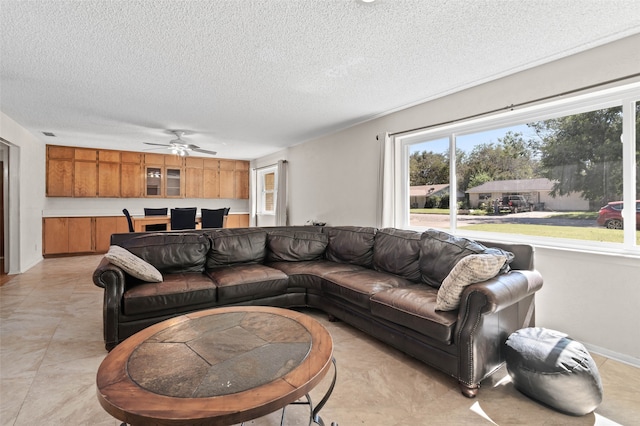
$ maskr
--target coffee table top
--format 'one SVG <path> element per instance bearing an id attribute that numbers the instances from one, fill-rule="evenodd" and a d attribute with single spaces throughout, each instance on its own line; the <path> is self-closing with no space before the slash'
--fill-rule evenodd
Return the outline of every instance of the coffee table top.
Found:
<path id="1" fill-rule="evenodd" d="M 100 366 L 97 376 L 98 399 L 105 410 L 115 417 L 130 424 L 233 424 L 259 417 L 279 409 L 305 395 L 324 377 L 330 367 L 333 349 L 331 337 L 325 328 L 312 318 L 297 312 L 273 307 L 227 307 L 203 311 L 174 318 L 154 325 L 130 337 L 111 351 Z"/>

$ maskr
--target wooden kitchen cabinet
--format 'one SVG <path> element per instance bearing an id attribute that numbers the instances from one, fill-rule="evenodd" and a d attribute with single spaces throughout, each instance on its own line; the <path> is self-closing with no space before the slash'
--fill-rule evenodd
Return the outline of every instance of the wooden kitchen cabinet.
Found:
<path id="1" fill-rule="evenodd" d="M 74 161 L 74 190 L 73 197 L 96 197 L 98 193 L 98 164 L 94 161 Z"/>
<path id="2" fill-rule="evenodd" d="M 46 195 L 52 197 L 71 197 L 73 194 L 73 168 L 74 148 L 48 145 L 47 150 L 46 181 Z"/>
<path id="3" fill-rule="evenodd" d="M 46 195 L 50 197 L 69 197 L 73 196 L 74 187 L 73 182 L 73 173 L 74 169 L 73 160 L 59 159 L 51 159 L 47 162 L 46 179 Z"/>
<path id="4" fill-rule="evenodd" d="M 203 198 L 220 198 L 220 172 L 218 168 L 203 168 Z"/>
<path id="5" fill-rule="evenodd" d="M 235 180 L 235 189 L 234 198 L 243 199 L 249 199 L 249 162 L 245 161 L 236 161 L 235 164 L 234 178 Z"/>
<path id="6" fill-rule="evenodd" d="M 185 171 L 185 198 L 204 198 L 204 168 L 199 168 L 187 167 Z"/>
<path id="7" fill-rule="evenodd" d="M 121 167 L 120 163 L 109 163 L 100 161 L 98 165 L 98 197 L 110 197 L 115 198 L 121 196 Z"/>
<path id="8" fill-rule="evenodd" d="M 226 228 L 236 228 L 249 227 L 249 214 L 229 214 L 227 217 Z"/>
<path id="9" fill-rule="evenodd" d="M 139 198 L 143 196 L 143 185 L 144 169 L 139 162 L 138 164 L 132 163 L 122 163 L 120 166 L 120 197 L 127 198 Z"/>
<path id="10" fill-rule="evenodd" d="M 206 198 L 249 199 L 249 161 L 200 157 L 182 157 L 176 155 L 55 146 L 47 144 L 46 183 L 46 195 L 53 197 L 81 197 L 140 198 L 144 197 L 159 198 Z"/>
<path id="11" fill-rule="evenodd" d="M 111 235 L 115 233 L 126 233 L 129 231 L 126 217 L 124 215 L 120 216 L 98 217 L 95 218 L 95 253 L 106 253 L 109 248 Z"/>
<path id="12" fill-rule="evenodd" d="M 43 255 L 58 254 L 83 253 L 94 252 L 93 235 L 93 218 L 89 217 L 53 217 L 53 218 L 43 218 Z"/>

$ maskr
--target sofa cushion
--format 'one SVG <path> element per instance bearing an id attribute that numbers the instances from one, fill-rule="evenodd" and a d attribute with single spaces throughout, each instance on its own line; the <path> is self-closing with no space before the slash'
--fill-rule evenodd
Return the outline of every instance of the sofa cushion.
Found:
<path id="1" fill-rule="evenodd" d="M 431 287 L 418 284 L 409 286 L 389 289 L 377 293 L 371 297 L 371 312 L 376 316 L 411 329 L 441 342 L 448 344 L 452 344 L 457 318 L 457 312 L 440 312 L 435 309 L 436 304 L 437 290 Z"/>
<path id="2" fill-rule="evenodd" d="M 119 267 L 132 276 L 147 282 L 161 282 L 163 279 L 162 275 L 155 267 L 139 257 L 125 249 L 121 247 L 113 245 L 109 249 L 105 256 L 112 264 Z"/>
<path id="3" fill-rule="evenodd" d="M 291 262 L 317 260 L 322 258 L 328 243 L 328 235 L 317 232 L 291 231 L 277 231 L 267 235 L 267 246 L 266 261 L 273 262 L 287 261 Z"/>
<path id="4" fill-rule="evenodd" d="M 506 255 L 508 260 L 501 272 L 506 272 L 509 268 L 508 264 L 513 260 L 513 254 L 499 248 L 489 248 L 475 241 L 468 239 L 454 236 L 445 232 L 429 229 L 422 234 L 421 241 L 421 249 L 419 262 L 422 280 L 425 283 L 437 288 L 439 288 L 444 280 L 459 261 L 468 255 L 485 253 Z"/>
<path id="5" fill-rule="evenodd" d="M 385 228 L 376 232 L 374 245 L 373 264 L 374 269 L 395 274 L 414 282 L 420 282 L 421 278 L 419 264 L 420 246 L 421 234 L 413 231 L 390 228 Z"/>
<path id="6" fill-rule="evenodd" d="M 243 264 L 234 266 L 211 269 L 207 271 L 207 275 L 213 280 L 218 289 L 217 297 L 219 302 L 224 303 L 232 303 L 262 298 L 286 293 L 288 285 L 288 278 L 286 274 L 276 269 L 260 264 Z"/>
<path id="7" fill-rule="evenodd" d="M 310 288 L 320 290 L 323 277 L 334 272 L 344 272 L 360 270 L 366 269 L 357 265 L 337 263 L 325 260 L 317 260 L 315 261 L 285 262 L 273 262 L 267 263 L 267 266 L 280 270 L 286 274 L 289 278 L 288 288 Z"/>
<path id="8" fill-rule="evenodd" d="M 218 229 L 210 233 L 212 239 L 211 248 L 207 254 L 206 265 L 207 269 L 237 264 L 258 263 L 262 263 L 265 257 L 267 233 L 260 229 L 240 228 L 234 229 Z"/>
<path id="9" fill-rule="evenodd" d="M 369 310 L 371 296 L 381 291 L 386 289 L 411 285 L 411 282 L 403 278 L 369 269 L 364 268 L 359 270 L 335 272 L 325 275 L 321 284 L 323 292 L 347 301 L 348 302 Z"/>
<path id="10" fill-rule="evenodd" d="M 328 244 L 325 255 L 328 260 L 341 263 L 349 263 L 371 268 L 373 261 L 373 250 L 375 234 L 375 228 L 367 227 L 344 226 L 342 227 L 328 227 L 324 229 L 328 236 Z"/>
<path id="11" fill-rule="evenodd" d="M 201 273 L 189 273 L 165 274 L 163 283 L 143 283 L 132 287 L 125 292 L 123 298 L 123 310 L 125 315 L 136 315 L 159 311 L 176 312 L 185 312 L 191 307 L 195 308 L 216 302 L 216 287 L 211 279 Z"/>
<path id="12" fill-rule="evenodd" d="M 489 279 L 497 275 L 503 267 L 507 261 L 507 256 L 500 254 L 494 254 L 487 253 L 466 256 L 459 261 L 444 280 L 441 287 L 438 290 L 436 304 L 436 310 L 447 311 L 458 309 L 462 293 L 466 286 Z"/>
<path id="13" fill-rule="evenodd" d="M 140 235 L 120 243 L 120 245 L 153 265 L 163 273 L 203 272 L 207 253 L 210 247 L 210 239 L 202 233 L 163 232 Z"/>

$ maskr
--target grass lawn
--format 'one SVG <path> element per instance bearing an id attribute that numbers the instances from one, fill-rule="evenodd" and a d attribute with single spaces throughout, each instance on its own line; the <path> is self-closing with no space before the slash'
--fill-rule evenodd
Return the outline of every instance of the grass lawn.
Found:
<path id="1" fill-rule="evenodd" d="M 435 208 L 417 208 L 415 209 L 410 209 L 410 213 L 415 214 L 444 214 L 448 215 L 450 211 L 450 209 Z"/>
<path id="2" fill-rule="evenodd" d="M 496 232 L 537 236 L 543 237 L 562 238 L 584 240 L 606 242 L 619 243 L 623 243 L 623 231 L 603 228 L 560 226 L 518 224 L 479 224 L 465 226 L 464 229 L 468 230 L 490 232 Z M 636 232 L 636 244 L 640 245 L 640 232 Z"/>

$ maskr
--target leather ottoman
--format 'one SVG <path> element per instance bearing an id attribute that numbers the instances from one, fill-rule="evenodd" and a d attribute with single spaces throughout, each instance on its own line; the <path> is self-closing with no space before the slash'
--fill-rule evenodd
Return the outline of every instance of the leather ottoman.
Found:
<path id="1" fill-rule="evenodd" d="M 602 383 L 595 362 L 582 344 L 557 331 L 536 327 L 520 329 L 511 334 L 506 343 L 506 359 L 507 369 L 516 389 L 534 399 L 567 414 L 579 416 L 592 412 L 601 403 L 603 395 Z"/>

